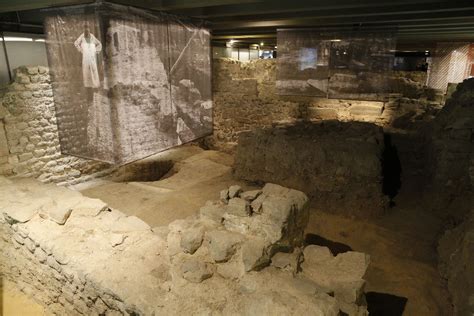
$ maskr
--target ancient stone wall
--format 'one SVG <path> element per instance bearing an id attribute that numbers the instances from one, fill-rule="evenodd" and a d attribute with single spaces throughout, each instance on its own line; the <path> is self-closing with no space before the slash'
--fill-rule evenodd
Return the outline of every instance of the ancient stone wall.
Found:
<path id="1" fill-rule="evenodd" d="M 385 102 L 344 100 L 298 96 L 279 96 L 276 87 L 277 66 L 275 60 L 256 60 L 248 62 L 241 62 L 230 59 L 214 59 L 213 70 L 214 116 L 214 134 L 206 139 L 206 144 L 212 148 L 233 151 L 237 142 L 239 133 L 255 128 L 268 127 L 282 122 L 291 123 L 299 120 L 310 121 L 332 120 L 349 121 L 362 121 L 374 123 L 381 126 L 391 126 L 404 128 L 411 122 L 416 121 L 431 120 L 434 114 L 440 109 L 442 100 L 431 90 L 424 87 L 425 73 L 417 73 L 395 72 L 391 82 L 394 94 Z"/>
<path id="2" fill-rule="evenodd" d="M 358 122 L 323 121 L 325 122 L 307 123 L 256 130 L 241 134 L 235 157 L 235 176 L 251 181 L 273 182 L 303 191 L 311 198 L 312 203 L 324 210 L 349 216 L 367 217 L 381 214 L 385 209 L 386 199 L 382 192 L 382 166 L 381 161 L 384 145 L 382 128 L 374 124 Z"/>
<path id="3" fill-rule="evenodd" d="M 105 174 L 112 170 L 109 165 L 70 156 L 65 156 L 61 154 L 60 150 L 56 116 L 48 69 L 44 67 L 37 67 L 29 66 L 16 69 L 15 74 L 15 81 L 4 89 L 0 95 L 0 175 L 16 175 L 24 177 L 33 177 L 45 182 L 52 182 L 62 184 L 72 184 Z"/>
<path id="4" fill-rule="evenodd" d="M 195 217 L 175 221 L 166 226 L 152 228 L 138 218 L 110 209 L 100 200 L 85 198 L 78 192 L 28 179 L 8 179 L 0 177 L 0 200 L 0 276 L 18 284 L 24 292 L 29 293 L 51 313 L 58 315 L 172 315 L 194 314 L 238 315 L 265 315 L 312 314 L 332 316 L 340 315 L 340 310 L 349 315 L 367 315 L 364 291 L 364 276 L 369 264 L 369 255 L 350 251 L 333 257 L 328 248 L 315 246 L 300 248 L 308 219 L 307 198 L 304 193 L 269 183 L 260 190 L 242 192 L 237 185 L 221 191 L 220 200 L 208 202 Z"/>
<path id="5" fill-rule="evenodd" d="M 471 210 L 474 184 L 473 178 L 474 159 L 474 79 L 468 79 L 459 85 L 433 123 L 431 150 L 431 168 L 433 191 L 437 199 L 434 199 L 435 207 L 443 211 L 444 215 L 449 215 L 458 219 L 462 218 Z"/>

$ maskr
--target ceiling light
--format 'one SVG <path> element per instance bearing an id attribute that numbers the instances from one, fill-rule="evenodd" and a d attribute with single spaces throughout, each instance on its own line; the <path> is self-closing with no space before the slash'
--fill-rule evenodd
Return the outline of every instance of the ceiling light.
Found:
<path id="1" fill-rule="evenodd" d="M 332 40 L 330 41 L 332 42 L 341 42 L 341 39 L 334 39 Z"/>
<path id="2" fill-rule="evenodd" d="M 264 42 L 262 42 L 261 41 L 260 46 L 263 46 L 264 44 Z"/>
<path id="3" fill-rule="evenodd" d="M 33 40 L 32 38 L 20 37 L 10 37 L 6 36 L 4 38 L 7 43 L 8 41 L 15 42 L 32 42 Z M 2 40 L 0 37 L 0 41 Z"/>
<path id="4" fill-rule="evenodd" d="M 45 39 L 36 39 L 33 41 L 38 42 L 45 42 Z"/>
<path id="5" fill-rule="evenodd" d="M 275 46 L 275 49 L 277 49 L 277 46 Z"/>

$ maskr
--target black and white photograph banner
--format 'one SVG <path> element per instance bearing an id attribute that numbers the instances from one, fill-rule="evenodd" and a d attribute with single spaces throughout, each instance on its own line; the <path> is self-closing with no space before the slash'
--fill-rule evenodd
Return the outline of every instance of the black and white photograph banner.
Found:
<path id="1" fill-rule="evenodd" d="M 151 12 L 124 6 L 103 3 L 52 10 L 45 22 L 47 49 L 53 87 L 61 149 L 62 153 L 116 164 L 124 164 L 207 135 L 212 133 L 212 104 L 210 68 L 210 34 L 201 21 L 192 21 L 159 12 Z"/>

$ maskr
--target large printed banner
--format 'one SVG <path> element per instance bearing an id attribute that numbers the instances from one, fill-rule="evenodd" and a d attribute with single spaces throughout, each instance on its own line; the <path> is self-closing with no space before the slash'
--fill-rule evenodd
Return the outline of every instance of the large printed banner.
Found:
<path id="1" fill-rule="evenodd" d="M 63 153 L 116 164 L 124 164 L 212 133 L 212 110 L 210 48 L 210 33 L 202 24 L 158 12 L 151 12 L 122 6 L 104 3 L 85 6 L 72 7 L 51 11 L 45 22 L 48 58 L 51 71 L 61 149 Z"/>
<path id="2" fill-rule="evenodd" d="M 396 42 L 394 30 L 375 31 L 367 30 L 338 30 L 292 29 L 290 30 L 278 30 L 277 36 L 278 48 L 278 66 L 277 89 L 280 95 L 295 95 L 368 100 L 382 100 L 387 97 L 391 89 L 389 79 L 393 66 Z"/>
<path id="3" fill-rule="evenodd" d="M 460 83 L 471 75 L 473 59 L 472 54 L 472 44 L 465 42 L 439 42 L 436 47 L 429 70 L 428 78 L 427 82 L 429 87 L 446 92 L 449 83 Z"/>

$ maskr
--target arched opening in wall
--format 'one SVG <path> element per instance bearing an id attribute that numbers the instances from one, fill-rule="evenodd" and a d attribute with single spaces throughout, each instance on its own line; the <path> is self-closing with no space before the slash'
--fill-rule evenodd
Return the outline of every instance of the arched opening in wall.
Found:
<path id="1" fill-rule="evenodd" d="M 402 170 L 398 153 L 397 148 L 393 145 L 392 140 L 392 135 L 385 133 L 384 136 L 384 147 L 381 160 L 382 166 L 382 180 L 383 178 L 382 188 L 383 194 L 387 195 L 390 199 L 390 205 L 392 208 L 395 204 L 394 199 L 398 193 L 401 187 L 401 176 Z"/>
<path id="2" fill-rule="evenodd" d="M 134 162 L 120 167 L 111 175 L 110 180 L 118 182 L 146 182 L 157 181 L 164 178 L 168 177 L 172 174 L 172 170 L 174 165 L 171 160 L 160 160 L 156 161 L 150 160 L 151 161 L 144 160 L 142 161 Z"/>

